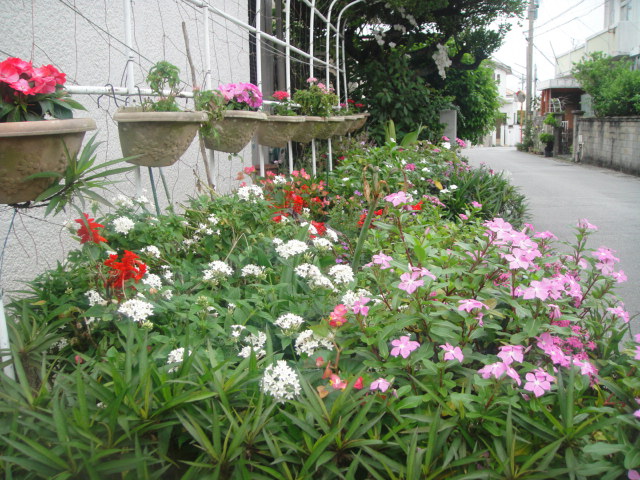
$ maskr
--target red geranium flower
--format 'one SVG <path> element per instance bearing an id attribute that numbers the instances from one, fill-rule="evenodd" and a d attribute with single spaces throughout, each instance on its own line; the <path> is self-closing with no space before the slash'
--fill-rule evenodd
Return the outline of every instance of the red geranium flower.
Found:
<path id="1" fill-rule="evenodd" d="M 97 244 L 101 242 L 108 242 L 105 238 L 100 235 L 98 228 L 105 228 L 102 224 L 95 222 L 93 218 L 89 218 L 88 214 L 84 213 L 85 219 L 78 219 L 74 220 L 82 226 L 78 230 L 76 235 L 80 236 L 80 243 L 83 244 L 89 241 L 91 241 Z"/>

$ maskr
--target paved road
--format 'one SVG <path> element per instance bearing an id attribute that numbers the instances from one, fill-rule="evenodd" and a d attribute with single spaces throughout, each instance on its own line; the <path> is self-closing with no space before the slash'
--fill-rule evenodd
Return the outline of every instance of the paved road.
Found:
<path id="1" fill-rule="evenodd" d="M 463 151 L 473 166 L 485 163 L 496 171 L 504 171 L 511 175 L 512 183 L 520 187 L 521 191 L 527 196 L 531 222 L 537 230 L 550 230 L 561 240 L 573 240 L 575 234 L 573 229 L 578 219 L 586 218 L 600 229 L 590 239 L 589 247 L 606 246 L 616 251 L 616 256 L 620 258 L 619 266 L 627 275 L 628 281 L 618 286 L 616 290 L 631 315 L 638 315 L 632 322 L 632 333 L 640 333 L 640 178 L 611 170 L 518 152 L 515 148 L 503 147 L 484 148 L 480 147 Z"/>

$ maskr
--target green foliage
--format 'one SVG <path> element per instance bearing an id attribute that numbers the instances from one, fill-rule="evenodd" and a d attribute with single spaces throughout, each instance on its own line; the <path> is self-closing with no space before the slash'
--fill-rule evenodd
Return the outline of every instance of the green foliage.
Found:
<path id="1" fill-rule="evenodd" d="M 366 98 L 367 108 L 371 115 L 368 126 L 369 134 L 380 144 L 384 139 L 384 128 L 389 120 L 394 120 L 399 137 L 409 132 L 414 131 L 423 125 L 425 137 L 435 140 L 443 133 L 439 121 L 439 111 L 450 106 L 451 98 L 444 96 L 428 86 L 423 79 L 410 69 L 408 59 L 401 53 L 393 51 L 385 61 L 371 61 L 361 65 L 355 73 L 357 86 L 354 96 Z"/>
<path id="2" fill-rule="evenodd" d="M 338 106 L 338 96 L 323 85 L 312 82 L 307 89 L 297 89 L 293 96 L 293 101 L 299 105 L 299 110 L 301 115 L 328 117 L 334 114 L 333 107 Z"/>
<path id="3" fill-rule="evenodd" d="M 574 66 L 572 73 L 581 85 L 585 92 L 592 97 L 592 104 L 596 116 L 619 116 L 640 115 L 640 71 L 631 70 L 632 64 L 628 57 L 617 59 L 605 56 L 602 52 L 594 52 Z"/>
<path id="4" fill-rule="evenodd" d="M 226 107 L 226 103 L 221 93 L 217 90 L 212 91 L 208 90 L 202 91 L 194 91 L 194 97 L 195 109 L 198 111 L 205 111 L 208 117 L 208 121 L 201 126 L 201 132 L 206 136 L 217 135 L 217 130 L 215 127 L 215 122 L 223 118 Z"/>
<path id="5" fill-rule="evenodd" d="M 67 165 L 63 173 L 53 172 L 42 172 L 29 176 L 27 180 L 39 178 L 51 180 L 51 185 L 34 200 L 35 204 L 30 207 L 46 206 L 45 216 L 52 212 L 56 214 L 68 207 L 72 206 L 80 211 L 80 206 L 86 210 L 86 200 L 98 202 L 106 206 L 112 205 L 95 190 L 104 189 L 117 182 L 110 180 L 105 180 L 109 177 L 127 172 L 135 168 L 135 166 L 129 166 L 113 168 L 107 168 L 127 161 L 128 157 L 112 160 L 96 165 L 96 151 L 101 142 L 96 142 L 96 133 L 85 145 L 79 153 L 71 157 L 65 147 Z M 73 204 L 77 200 L 80 205 Z"/>
<path id="6" fill-rule="evenodd" d="M 452 103 L 456 106 L 458 111 L 457 124 L 457 134 L 459 138 L 467 139 L 474 143 L 480 143 L 483 136 L 495 129 L 495 120 L 500 113 L 499 109 L 501 105 L 498 89 L 493 78 L 493 70 L 488 66 L 483 65 L 474 70 L 449 70 L 444 85 L 444 94 L 453 97 Z"/>
<path id="7" fill-rule="evenodd" d="M 539 136 L 540 141 L 545 144 L 549 146 L 553 146 L 554 142 L 554 135 L 551 133 L 546 132 L 542 132 Z"/>
<path id="8" fill-rule="evenodd" d="M 143 105 L 147 110 L 159 112 L 172 112 L 180 110 L 175 100 L 175 98 L 179 92 L 180 80 L 178 67 L 166 61 L 159 61 L 149 71 L 147 77 L 147 81 L 152 91 L 158 95 L 159 99 L 155 101 L 147 100 Z M 164 90 L 169 89 L 169 94 L 165 96 Z"/>

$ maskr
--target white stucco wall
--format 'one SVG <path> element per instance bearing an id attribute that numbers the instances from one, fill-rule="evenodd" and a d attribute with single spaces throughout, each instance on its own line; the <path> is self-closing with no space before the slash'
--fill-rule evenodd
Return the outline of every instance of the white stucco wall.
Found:
<path id="1" fill-rule="evenodd" d="M 33 65 L 52 64 L 65 73 L 69 84 L 126 86 L 126 59 L 123 0 L 32 0 L 28 2 L 0 1 L 0 61 L 11 55 L 33 61 Z M 185 90 L 190 91 L 192 87 L 181 24 L 186 21 L 192 55 L 201 85 L 204 78 L 204 37 L 201 11 L 181 0 L 137 1 L 133 0 L 133 36 L 135 55 L 135 84 L 144 89 L 146 73 L 156 61 L 167 60 L 180 68 Z M 14 232 L 10 234 L 5 254 L 5 262 L 0 285 L 6 291 L 20 288 L 22 282 L 33 278 L 37 273 L 54 266 L 77 244 L 61 226 L 68 218 L 64 215 L 43 219 L 41 212 L 33 209 L 18 213 Z M 247 32 L 228 21 L 212 14 L 210 20 L 212 83 L 214 87 L 220 83 L 249 81 L 249 44 Z M 98 95 L 77 95 L 76 99 L 87 108 L 87 112 L 77 112 L 76 117 L 92 117 L 98 125 L 98 139 L 104 142 L 99 150 L 98 161 L 105 161 L 121 157 L 117 126 L 112 117 L 116 110 L 114 101 L 105 96 L 98 101 Z M 164 170 L 175 205 L 196 194 L 196 175 L 202 179 L 206 178 L 198 146 L 195 140 L 181 160 Z M 220 192 L 227 192 L 237 185 L 236 176 L 243 166 L 251 164 L 251 145 L 230 162 L 226 153 L 215 153 L 214 181 Z M 210 0 L 210 4 L 243 21 L 247 21 L 247 2 L 238 0 Z M 130 173 L 106 195 L 108 199 L 119 192 L 134 196 L 134 174 Z M 6 236 L 13 211 L 0 204 L 0 249 Z M 147 171 L 142 169 L 142 178 L 147 197 L 152 198 Z M 162 187 L 159 183 L 159 198 L 162 205 L 167 204 Z M 193 102 L 180 99 L 181 107 L 192 108 Z M 70 217 L 74 218 L 78 215 L 71 212 Z"/>

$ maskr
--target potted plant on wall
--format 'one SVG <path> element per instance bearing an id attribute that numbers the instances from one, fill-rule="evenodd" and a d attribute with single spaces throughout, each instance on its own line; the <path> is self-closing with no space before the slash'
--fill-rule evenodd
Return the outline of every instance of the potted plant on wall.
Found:
<path id="1" fill-rule="evenodd" d="M 554 135 L 551 133 L 544 132 L 539 135 L 540 142 L 545 145 L 544 150 L 544 157 L 553 157 Z"/>
<path id="2" fill-rule="evenodd" d="M 293 96 L 294 103 L 298 103 L 301 115 L 305 115 L 305 121 L 312 123 L 313 128 L 306 128 L 298 132 L 294 135 L 293 140 L 298 142 L 305 143 L 309 142 L 312 138 L 323 139 L 327 139 L 335 135 L 340 126 L 344 121 L 344 117 L 334 116 L 333 108 L 338 105 L 338 98 L 332 88 L 320 83 L 315 77 L 311 77 L 306 80 L 309 85 L 308 89 L 300 89 L 295 92 Z"/>
<path id="3" fill-rule="evenodd" d="M 86 131 L 97 129 L 94 120 L 89 118 L 72 119 L 72 109 L 85 109 L 82 105 L 71 99 L 63 87 L 67 77 L 51 65 L 37 67 L 19 58 L 11 57 L 0 63 L 0 203 L 11 204 L 32 201 L 52 184 L 52 178 L 26 178 L 45 172 L 63 173 L 67 165 L 67 153 L 72 159 L 79 150 Z"/>
<path id="4" fill-rule="evenodd" d="M 261 123 L 258 127 L 257 134 L 258 142 L 262 145 L 280 148 L 285 147 L 287 144 L 301 128 L 305 128 L 304 124 L 305 116 L 298 116 L 292 107 L 291 100 L 289 93 L 285 91 L 277 91 L 273 93 L 272 98 L 280 103 L 273 105 L 273 115 L 267 115 L 267 121 Z"/>
<path id="5" fill-rule="evenodd" d="M 265 114 L 256 110 L 262 105 L 262 95 L 258 87 L 250 83 L 231 83 L 218 86 L 218 90 L 196 92 L 196 109 L 205 111 L 208 117 L 208 122 L 201 128 L 206 148 L 231 153 L 238 153 L 247 145 L 255 133 L 259 123 L 267 119 Z"/>
<path id="6" fill-rule="evenodd" d="M 171 165 L 177 161 L 191 144 L 201 123 L 207 121 L 207 116 L 201 112 L 181 112 L 175 100 L 179 90 L 180 81 L 178 68 L 166 61 L 160 61 L 148 72 L 147 81 L 151 89 L 158 97 L 158 101 L 147 100 L 139 107 L 121 109 L 113 117 L 117 121 L 122 151 L 126 157 L 138 156 L 128 162 L 138 165 L 152 167 L 162 167 Z"/>

